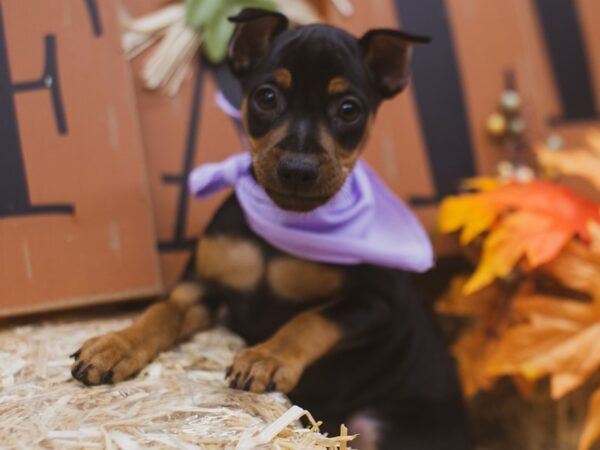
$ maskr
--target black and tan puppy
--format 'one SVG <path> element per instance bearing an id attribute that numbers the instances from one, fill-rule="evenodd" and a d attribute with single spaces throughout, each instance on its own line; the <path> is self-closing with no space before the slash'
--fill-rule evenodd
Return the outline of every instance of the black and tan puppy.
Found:
<path id="1" fill-rule="evenodd" d="M 166 300 L 153 305 L 127 329 L 88 340 L 76 354 L 71 374 L 86 384 L 113 383 L 131 376 L 172 344 L 214 324 L 217 310 L 226 307 L 228 326 L 246 340 L 249 347 L 239 352 L 226 375 L 231 387 L 256 392 L 279 390 L 334 428 L 343 422 L 360 435 L 358 449 L 461 450 L 470 448 L 461 394 L 451 359 L 429 313 L 416 297 L 408 273 L 371 265 L 333 265 L 302 260 L 279 251 L 251 231 L 234 194 L 225 201 L 202 236 L 185 275 Z M 332 26 L 314 25 L 289 29 L 285 16 L 259 10 L 245 10 L 232 20 L 238 25 L 230 46 L 230 63 L 244 90 L 243 117 L 250 143 L 254 177 L 281 209 L 307 212 L 325 203 L 340 189 L 360 155 L 373 118 L 382 100 L 392 98 L 408 84 L 411 47 L 428 40 L 392 30 L 372 30 L 360 39 Z"/>

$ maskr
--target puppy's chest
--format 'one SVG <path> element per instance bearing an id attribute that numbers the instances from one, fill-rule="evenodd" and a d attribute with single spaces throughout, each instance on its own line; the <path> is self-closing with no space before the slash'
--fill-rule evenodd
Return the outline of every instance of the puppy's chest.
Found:
<path id="1" fill-rule="evenodd" d="M 343 283 L 343 271 L 333 266 L 309 261 L 272 251 L 254 240 L 236 236 L 223 235 L 204 236 L 197 247 L 196 262 L 197 271 L 200 278 L 248 295 L 253 293 L 264 292 L 265 287 L 270 292 L 270 296 L 283 302 L 303 303 L 331 297 L 341 290 Z"/>

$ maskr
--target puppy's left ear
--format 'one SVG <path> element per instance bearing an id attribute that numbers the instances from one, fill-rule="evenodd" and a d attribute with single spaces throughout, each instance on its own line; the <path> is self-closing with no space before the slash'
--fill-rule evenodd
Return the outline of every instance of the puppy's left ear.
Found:
<path id="1" fill-rule="evenodd" d="M 413 46 L 427 44 L 431 41 L 429 37 L 419 36 L 391 29 L 375 29 L 367 32 L 359 41 L 364 53 L 367 64 L 371 71 L 378 89 L 384 99 L 389 99 L 403 90 L 408 84 L 410 77 L 410 65 Z"/>
<path id="2" fill-rule="evenodd" d="M 234 74 L 239 77 L 245 75 L 253 69 L 268 52 L 275 37 L 288 28 L 288 19 L 283 15 L 279 13 L 261 9 L 251 8 L 244 8 L 237 16 L 229 17 L 229 20 L 236 25 L 235 30 L 229 44 L 228 58 L 230 66 Z"/>

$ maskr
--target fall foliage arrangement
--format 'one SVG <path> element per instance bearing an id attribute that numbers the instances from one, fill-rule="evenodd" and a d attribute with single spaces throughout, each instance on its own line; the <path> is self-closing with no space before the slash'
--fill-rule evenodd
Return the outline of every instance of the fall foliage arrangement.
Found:
<path id="1" fill-rule="evenodd" d="M 464 194 L 446 198 L 441 205 L 439 229 L 443 233 L 455 233 L 466 256 L 475 264 L 472 275 L 455 277 L 448 291 L 438 302 L 436 308 L 442 314 L 470 317 L 473 322 L 454 343 L 453 352 L 457 360 L 466 396 L 493 388 L 499 377 L 510 376 L 521 395 L 531 395 L 537 381 L 549 377 L 552 398 L 559 399 L 586 383 L 600 367 L 600 201 L 600 131 L 589 135 L 585 147 L 578 149 L 557 149 L 545 144 L 531 151 L 533 160 L 526 165 L 523 158 L 500 164 L 498 177 L 466 180 Z M 503 113 L 488 120 L 488 130 L 512 148 L 513 154 L 520 154 L 518 146 L 525 147 L 522 124 L 511 131 L 509 122 L 518 118 L 518 97 L 504 93 Z M 587 420 L 580 438 L 579 450 L 588 450 L 600 437 L 600 388 L 590 398 Z"/>

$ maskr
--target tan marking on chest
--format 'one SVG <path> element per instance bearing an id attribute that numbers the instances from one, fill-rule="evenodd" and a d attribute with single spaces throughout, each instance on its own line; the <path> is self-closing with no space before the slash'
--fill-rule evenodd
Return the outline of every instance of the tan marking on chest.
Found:
<path id="1" fill-rule="evenodd" d="M 277 295 L 293 301 L 307 301 L 326 297 L 334 294 L 342 287 L 342 275 L 340 271 L 322 264 L 286 257 L 280 257 L 272 260 L 269 264 L 267 270 L 267 280 L 273 292 Z"/>
<path id="2" fill-rule="evenodd" d="M 169 301 L 174 304 L 184 309 L 191 307 L 201 299 L 204 293 L 202 285 L 197 282 L 188 281 L 184 282 L 180 282 L 174 287 L 169 296 Z"/>
<path id="3" fill-rule="evenodd" d="M 238 290 L 252 290 L 259 284 L 264 272 L 264 261 L 260 249 L 253 243 L 244 239 L 225 236 L 218 236 L 214 237 L 203 237 L 200 241 L 197 251 L 197 268 L 200 278 L 207 279 Z"/>

